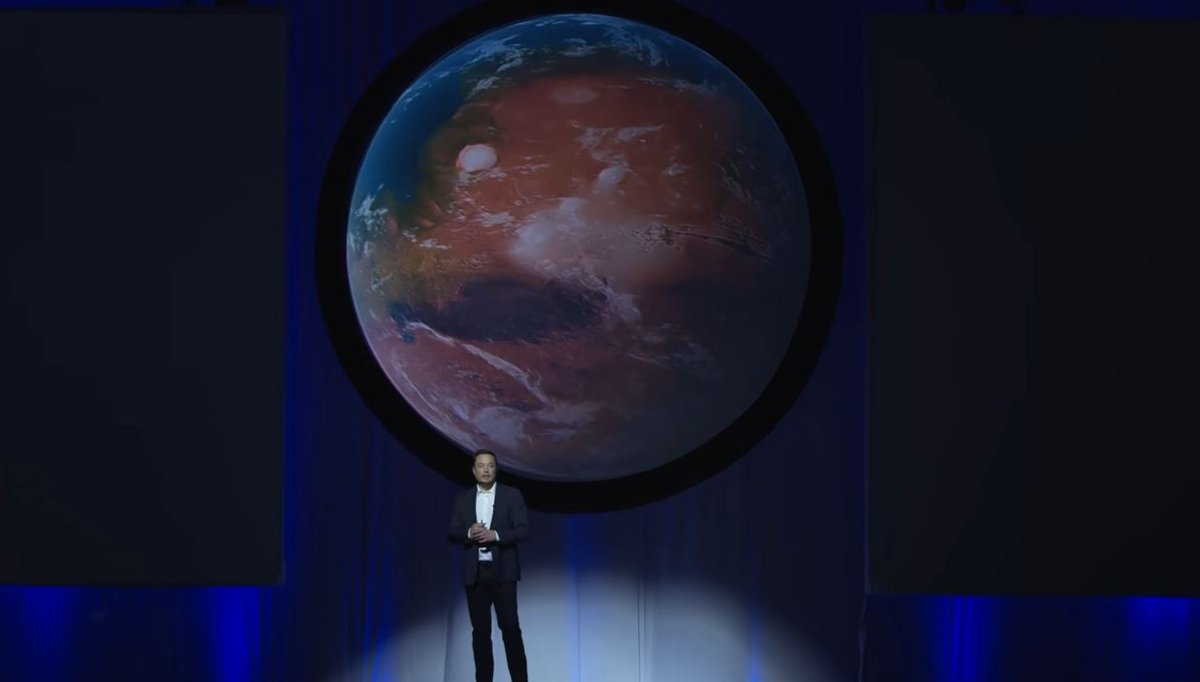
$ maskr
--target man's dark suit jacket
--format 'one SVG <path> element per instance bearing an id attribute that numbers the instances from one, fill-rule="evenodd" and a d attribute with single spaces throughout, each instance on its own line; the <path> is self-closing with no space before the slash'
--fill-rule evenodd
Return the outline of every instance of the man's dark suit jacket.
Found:
<path id="1" fill-rule="evenodd" d="M 496 482 L 494 489 L 495 498 L 490 528 L 498 533 L 500 542 L 491 544 L 494 565 L 498 570 L 497 581 L 515 581 L 520 580 L 519 544 L 528 538 L 529 529 L 525 499 L 518 489 Z M 463 583 L 468 586 L 475 584 L 478 564 L 478 545 L 468 539 L 468 528 L 477 521 L 475 508 L 477 487 L 473 486 L 455 497 L 449 528 L 449 539 L 463 546 Z"/>

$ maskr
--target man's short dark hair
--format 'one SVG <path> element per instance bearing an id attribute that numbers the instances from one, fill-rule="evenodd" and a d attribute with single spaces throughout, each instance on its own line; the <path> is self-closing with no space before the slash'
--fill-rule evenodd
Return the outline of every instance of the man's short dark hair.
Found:
<path id="1" fill-rule="evenodd" d="M 477 449 L 473 454 L 473 463 L 478 456 L 483 455 L 490 455 L 493 459 L 496 465 L 497 470 L 499 467 L 498 458 L 494 452 L 488 449 Z"/>

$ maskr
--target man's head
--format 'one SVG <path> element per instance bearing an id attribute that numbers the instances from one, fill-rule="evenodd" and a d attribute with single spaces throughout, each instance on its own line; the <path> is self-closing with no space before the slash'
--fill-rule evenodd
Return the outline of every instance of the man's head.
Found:
<path id="1" fill-rule="evenodd" d="M 495 454 L 489 450 L 481 449 L 475 452 L 473 458 L 473 474 L 477 482 L 485 489 L 489 489 L 494 483 L 496 479 L 497 467 L 497 459 Z"/>

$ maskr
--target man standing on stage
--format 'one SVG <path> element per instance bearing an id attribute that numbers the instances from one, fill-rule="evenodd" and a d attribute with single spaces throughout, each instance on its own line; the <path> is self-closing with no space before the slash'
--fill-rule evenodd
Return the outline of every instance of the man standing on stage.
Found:
<path id="1" fill-rule="evenodd" d="M 473 458 L 473 473 L 477 485 L 459 494 L 455 499 L 449 527 L 450 540 L 463 545 L 463 577 L 472 628 L 472 644 L 477 682 L 492 682 L 494 667 L 491 636 L 491 610 L 494 605 L 504 644 L 507 663 L 513 682 L 527 682 L 527 666 L 517 609 L 517 582 L 520 577 L 518 545 L 528 538 L 528 520 L 525 500 L 518 489 L 496 484 L 497 458 L 490 450 L 477 450 Z"/>

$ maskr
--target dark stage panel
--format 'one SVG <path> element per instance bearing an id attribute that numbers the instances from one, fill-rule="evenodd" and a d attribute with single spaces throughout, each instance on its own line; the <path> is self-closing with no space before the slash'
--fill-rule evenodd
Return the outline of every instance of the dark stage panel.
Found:
<path id="1" fill-rule="evenodd" d="M 284 17 L 277 13 L 238 13 L 0 12 L 0 80 L 5 104 L 0 108 L 0 204 L 4 211 L 0 289 L 4 330 L 0 341 L 0 582 L 23 584 L 265 584 L 282 578 L 281 503 L 284 344 Z"/>
<path id="2" fill-rule="evenodd" d="M 1195 541 L 1200 509 L 1200 451 L 1195 426 L 1200 328 L 1196 323 L 1200 214 L 1195 197 L 1200 183 L 1200 91 L 1193 86 L 1200 57 L 1200 23 L 1186 22 L 967 16 L 873 17 L 869 61 L 873 212 L 869 244 L 869 577 L 875 592 L 1200 595 L 1200 556 Z"/>

